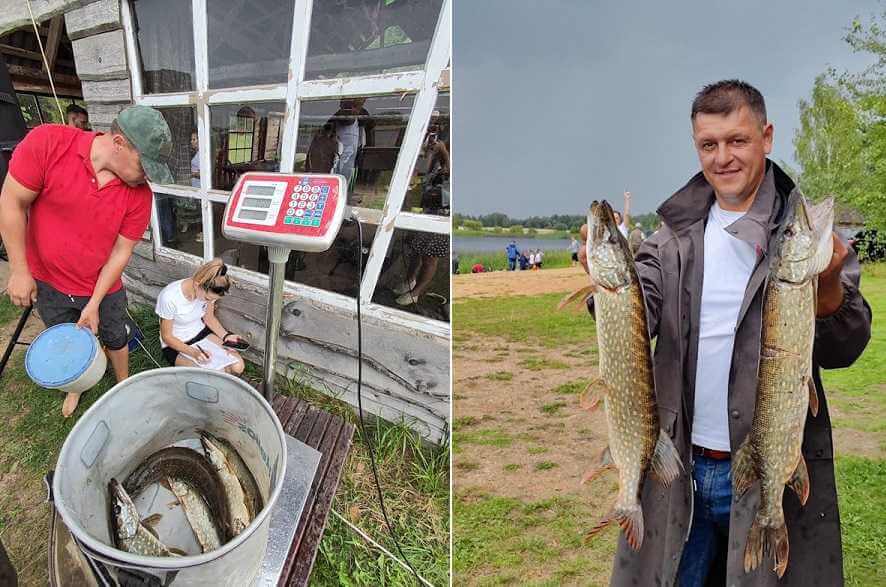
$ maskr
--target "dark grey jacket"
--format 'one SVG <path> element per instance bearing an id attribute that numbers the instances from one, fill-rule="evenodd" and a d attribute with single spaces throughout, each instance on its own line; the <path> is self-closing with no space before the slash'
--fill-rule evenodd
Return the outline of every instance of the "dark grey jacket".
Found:
<path id="1" fill-rule="evenodd" d="M 846 368 L 860 356 L 870 338 L 871 310 L 859 291 L 860 267 L 851 249 L 842 271 L 844 302 L 833 315 L 817 320 L 814 350 L 814 379 L 819 392 L 820 409 L 817 417 L 807 419 L 803 447 L 811 481 L 811 495 L 802 509 L 793 491 L 785 491 L 784 507 L 789 533 L 789 566 L 779 583 L 768 558 L 755 572 L 744 574 L 743 559 L 747 534 L 759 501 L 759 484 L 732 505 L 726 585 L 764 587 L 778 584 L 835 587 L 843 584 L 842 552 L 834 473 L 830 418 L 818 368 Z M 693 411 L 703 271 L 704 225 L 715 195 L 701 172 L 657 209 L 664 226 L 642 244 L 636 259 L 646 301 L 650 333 L 657 338 L 653 359 L 658 407 L 662 426 L 672 437 L 688 473 L 691 469 L 690 431 Z M 731 445 L 737 448 L 749 433 L 755 405 L 756 381 L 761 335 L 762 298 L 780 222 L 788 200 L 797 191 L 791 179 L 773 163 L 768 161 L 766 175 L 749 213 L 727 228 L 733 235 L 754 245 L 759 259 L 749 281 L 739 315 L 729 380 L 728 399 Z M 642 492 L 645 533 L 642 550 L 635 554 L 620 537 L 610 584 L 617 586 L 674 585 L 692 514 L 692 481 L 685 473 L 667 489 L 652 480 L 645 483 Z"/>

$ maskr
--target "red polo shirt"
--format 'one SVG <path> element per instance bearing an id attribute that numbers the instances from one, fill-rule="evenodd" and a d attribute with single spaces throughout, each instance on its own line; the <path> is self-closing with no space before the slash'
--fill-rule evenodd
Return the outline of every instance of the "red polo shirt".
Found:
<path id="1" fill-rule="evenodd" d="M 63 293 L 80 296 L 91 296 L 103 265 L 107 262 L 118 235 L 131 240 L 140 240 L 150 221 L 152 192 L 146 184 L 132 188 L 116 177 L 99 189 L 90 156 L 93 139 L 99 134 L 61 125 L 47 124 L 34 128 L 15 149 L 8 172 L 24 187 L 39 193 L 30 207 L 26 240 L 26 257 L 33 278 L 49 283 Z M 107 293 L 112 293 L 123 287 L 119 278 Z"/>

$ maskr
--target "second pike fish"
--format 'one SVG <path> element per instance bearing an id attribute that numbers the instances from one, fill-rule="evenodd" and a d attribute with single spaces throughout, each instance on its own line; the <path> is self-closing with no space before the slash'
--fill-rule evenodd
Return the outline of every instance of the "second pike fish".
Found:
<path id="1" fill-rule="evenodd" d="M 228 517 L 228 525 L 232 532 L 232 537 L 237 535 L 245 529 L 251 521 L 247 500 L 234 466 L 227 458 L 222 450 L 205 434 L 201 434 L 200 439 L 207 458 L 217 473 L 221 481 L 224 497 L 227 503 Z"/>
<path id="2" fill-rule="evenodd" d="M 760 505 L 748 535 L 744 558 L 745 572 L 757 569 L 765 553 L 774 557 L 774 571 L 781 578 L 788 565 L 789 544 L 782 505 L 783 494 L 786 484 L 795 491 L 803 505 L 809 497 L 810 483 L 807 468 L 801 452 L 807 411 L 817 415 L 818 399 L 812 375 L 812 354 L 815 331 L 818 274 L 828 266 L 833 255 L 833 200 L 829 199 L 810 207 L 800 195 L 790 209 L 771 266 L 763 300 L 763 317 L 755 410 L 749 435 L 735 453 L 732 467 L 734 494 L 741 497 L 758 478 L 761 482 Z"/>
<path id="3" fill-rule="evenodd" d="M 600 456 L 599 466 L 585 477 L 584 482 L 590 481 L 605 470 L 614 467 L 618 471 L 619 489 L 613 508 L 587 536 L 593 536 L 612 522 L 617 522 L 624 532 L 628 544 L 635 550 L 639 550 L 643 543 L 644 525 L 639 493 L 648 470 L 667 486 L 684 470 L 679 455 L 669 436 L 660 427 L 655 395 L 649 334 L 642 290 L 628 243 L 619 231 L 610 204 L 593 202 L 588 213 L 587 258 L 592 287 L 584 290 L 593 292 L 599 357 L 599 380 L 588 387 L 600 391 L 590 400 L 589 409 L 595 409 L 601 400 L 605 406 L 609 445 Z"/>
<path id="4" fill-rule="evenodd" d="M 111 520 L 112 538 L 116 548 L 136 555 L 160 557 L 181 556 L 186 553 L 178 549 L 168 547 L 160 541 L 155 532 L 151 530 L 148 524 L 140 520 L 139 514 L 132 500 L 124 488 L 117 480 L 112 478 L 109 484 L 109 496 L 111 504 Z"/>

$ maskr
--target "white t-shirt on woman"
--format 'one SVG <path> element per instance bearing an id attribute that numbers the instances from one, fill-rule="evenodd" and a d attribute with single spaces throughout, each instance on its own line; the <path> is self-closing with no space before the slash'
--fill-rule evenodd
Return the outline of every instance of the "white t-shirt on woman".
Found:
<path id="1" fill-rule="evenodd" d="M 161 318 L 173 321 L 172 335 L 183 342 L 187 342 L 202 331 L 205 326 L 203 321 L 208 305 L 208 301 L 199 299 L 189 300 L 185 295 L 183 289 L 184 279 L 170 283 L 162 289 L 158 296 L 154 312 Z M 161 346 L 164 348 L 168 346 L 161 336 Z"/>

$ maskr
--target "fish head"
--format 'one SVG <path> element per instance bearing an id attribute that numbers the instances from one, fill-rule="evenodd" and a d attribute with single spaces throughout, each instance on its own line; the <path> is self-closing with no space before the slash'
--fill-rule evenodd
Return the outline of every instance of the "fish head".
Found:
<path id="1" fill-rule="evenodd" d="M 140 520 L 139 514 L 132 500 L 123 487 L 116 479 L 112 479 L 109 483 L 109 492 L 112 502 L 112 514 L 114 518 L 114 527 L 118 538 L 123 539 L 130 539 L 135 537 L 137 533 Z"/>
<path id="2" fill-rule="evenodd" d="M 594 201 L 590 206 L 587 217 L 588 235 L 586 247 L 589 274 L 596 285 L 609 290 L 616 290 L 630 284 L 632 275 L 633 259 L 627 242 L 619 230 L 611 207 L 606 200 L 600 202 Z"/>
<path id="3" fill-rule="evenodd" d="M 821 272 L 827 265 L 832 255 L 833 198 L 829 198 L 817 205 L 812 206 L 801 196 L 794 201 L 779 235 L 778 258 L 775 270 L 775 277 L 781 281 L 798 284 L 802 283 Z"/>

